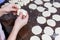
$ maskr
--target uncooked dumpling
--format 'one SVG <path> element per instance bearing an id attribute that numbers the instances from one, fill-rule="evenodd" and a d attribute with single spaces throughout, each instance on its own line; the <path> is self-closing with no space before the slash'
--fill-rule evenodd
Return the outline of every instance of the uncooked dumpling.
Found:
<path id="1" fill-rule="evenodd" d="M 42 5 L 43 3 L 43 1 L 41 0 L 35 0 L 34 2 L 38 5 Z"/>
<path id="2" fill-rule="evenodd" d="M 29 39 L 32 40 L 39 40 L 41 39 L 37 36 L 33 36 Z"/>
<path id="3" fill-rule="evenodd" d="M 59 27 L 55 29 L 55 33 L 60 35 L 60 27 Z"/>
<path id="4" fill-rule="evenodd" d="M 56 22 L 54 20 L 50 19 L 48 19 L 47 22 L 48 25 L 54 27 L 56 26 Z"/>
<path id="5" fill-rule="evenodd" d="M 41 16 L 39 17 L 37 17 L 37 22 L 40 24 L 45 24 L 46 22 L 46 18 Z"/>
<path id="6" fill-rule="evenodd" d="M 60 21 L 60 15 L 56 14 L 52 16 L 52 20 L 53 19 L 57 21 Z"/>
<path id="7" fill-rule="evenodd" d="M 45 2 L 51 1 L 49 0 L 42 0 Z"/>
<path id="8" fill-rule="evenodd" d="M 30 0 L 21 0 L 21 3 L 22 1 L 24 5 L 28 5 L 26 4 L 30 3 Z"/>
<path id="9" fill-rule="evenodd" d="M 52 4 L 48 2 L 43 4 L 45 5 L 44 6 L 48 8 L 52 7 Z"/>
<path id="10" fill-rule="evenodd" d="M 53 6 L 57 8 L 60 8 L 60 3 L 58 2 L 53 2 Z"/>
<path id="11" fill-rule="evenodd" d="M 42 28 L 39 26 L 36 26 L 32 27 L 32 33 L 36 35 L 40 34 L 42 32 Z"/>
<path id="12" fill-rule="evenodd" d="M 52 39 L 49 35 L 43 34 L 42 36 L 42 40 L 52 40 Z"/>
<path id="13" fill-rule="evenodd" d="M 53 7 L 49 7 L 48 10 L 48 11 L 52 13 L 56 13 L 57 11 L 57 9 Z"/>
<path id="14" fill-rule="evenodd" d="M 45 10 L 45 8 L 41 6 L 38 6 L 37 9 L 39 12 L 44 12 Z"/>
<path id="15" fill-rule="evenodd" d="M 51 13 L 49 11 L 45 11 L 41 14 L 45 17 L 50 17 Z"/>
<path id="16" fill-rule="evenodd" d="M 29 9 L 31 9 L 35 10 L 37 7 L 37 5 L 35 4 L 29 4 Z"/>
<path id="17" fill-rule="evenodd" d="M 53 35 L 54 31 L 51 27 L 46 26 L 44 29 L 44 33 L 50 36 Z"/>
<path id="18" fill-rule="evenodd" d="M 55 40 L 60 40 L 60 35 L 59 35 L 55 37 Z"/>

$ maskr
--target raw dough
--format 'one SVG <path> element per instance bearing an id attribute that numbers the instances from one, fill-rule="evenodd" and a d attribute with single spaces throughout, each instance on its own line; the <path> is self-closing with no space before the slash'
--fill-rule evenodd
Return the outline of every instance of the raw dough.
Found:
<path id="1" fill-rule="evenodd" d="M 54 31 L 51 27 L 46 26 L 44 29 L 44 32 L 45 34 L 50 36 L 53 35 Z"/>
<path id="2" fill-rule="evenodd" d="M 48 25 L 54 27 L 56 26 L 56 22 L 54 20 L 50 19 L 48 19 L 47 22 Z"/>
<path id="3" fill-rule="evenodd" d="M 36 35 L 40 34 L 42 32 L 42 28 L 39 26 L 36 26 L 32 27 L 32 33 Z"/>
<path id="4" fill-rule="evenodd" d="M 39 40 L 41 39 L 37 36 L 33 36 L 29 39 L 32 40 Z"/>
<path id="5" fill-rule="evenodd" d="M 46 18 L 41 16 L 39 17 L 37 17 L 37 22 L 40 24 L 45 24 L 46 22 Z"/>
<path id="6" fill-rule="evenodd" d="M 48 11 L 45 11 L 41 14 L 45 17 L 50 17 L 51 15 L 52 14 Z"/>
<path id="7" fill-rule="evenodd" d="M 39 12 L 44 12 L 45 10 L 45 8 L 41 6 L 38 6 L 37 9 Z"/>

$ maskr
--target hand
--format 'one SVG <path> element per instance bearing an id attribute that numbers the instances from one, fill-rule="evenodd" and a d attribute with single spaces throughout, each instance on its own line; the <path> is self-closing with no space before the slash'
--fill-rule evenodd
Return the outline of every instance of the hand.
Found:
<path id="1" fill-rule="evenodd" d="M 29 16 L 28 17 L 28 13 L 26 16 L 23 16 L 22 12 L 18 17 L 15 22 L 14 28 L 18 29 L 19 30 L 25 25 L 27 24 Z"/>
<path id="2" fill-rule="evenodd" d="M 15 13 L 18 9 L 18 7 L 14 4 L 10 4 L 6 6 L 1 8 L 3 10 L 5 11 L 3 12 L 8 12 L 15 11 Z"/>

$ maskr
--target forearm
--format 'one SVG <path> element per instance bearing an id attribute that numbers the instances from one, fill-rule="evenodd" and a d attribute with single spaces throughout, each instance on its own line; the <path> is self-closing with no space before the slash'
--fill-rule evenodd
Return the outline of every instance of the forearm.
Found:
<path id="1" fill-rule="evenodd" d="M 9 36 L 7 40 L 16 40 L 17 35 L 19 31 L 17 28 L 15 28 L 15 25 L 11 33 Z M 16 27 L 17 27 L 17 26 Z"/>
<path id="2" fill-rule="evenodd" d="M 0 9 L 0 18 L 3 14 L 4 16 L 5 11 L 1 8 Z"/>

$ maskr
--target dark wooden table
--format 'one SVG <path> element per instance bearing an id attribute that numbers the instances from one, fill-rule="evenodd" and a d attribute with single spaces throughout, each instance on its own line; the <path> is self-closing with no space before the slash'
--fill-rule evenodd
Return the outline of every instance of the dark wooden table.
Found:
<path id="1" fill-rule="evenodd" d="M 30 2 L 27 6 L 21 7 L 24 9 L 28 11 L 29 15 L 29 20 L 28 24 L 23 27 L 19 32 L 17 36 L 17 40 L 29 40 L 31 36 L 35 35 L 31 32 L 32 27 L 36 25 L 40 25 L 42 28 L 43 29 L 46 27 L 44 26 L 48 26 L 47 23 L 46 23 L 42 25 L 38 23 L 37 22 L 36 20 L 37 16 L 42 16 L 42 14 L 36 10 L 32 10 L 28 8 L 28 6 L 30 3 L 34 3 L 35 2 Z M 7 15 L 6 15 L 2 17 L 2 23 L 8 33 L 8 35 L 11 31 L 13 27 L 15 19 L 16 19 L 16 16 L 15 16 L 11 14 Z M 60 27 L 60 22 L 55 22 L 58 24 L 54 27 L 53 28 L 54 31 L 56 27 Z M 51 19 L 53 17 L 51 16 L 55 14 L 52 14 L 49 18 L 48 16 L 47 19 Z M 55 13 L 60 15 L 60 9 L 58 9 L 58 11 L 59 12 Z M 39 36 L 41 39 L 41 35 L 43 34 L 43 32 L 40 34 L 36 36 Z M 54 1 L 60 2 L 60 0 L 56 0 Z M 52 39 L 54 40 L 53 36 Z M 51 4 L 52 2 L 52 0 L 51 0 Z M 43 6 L 42 4 L 41 6 Z M 39 6 L 39 5 L 38 4 L 38 6 Z"/>

